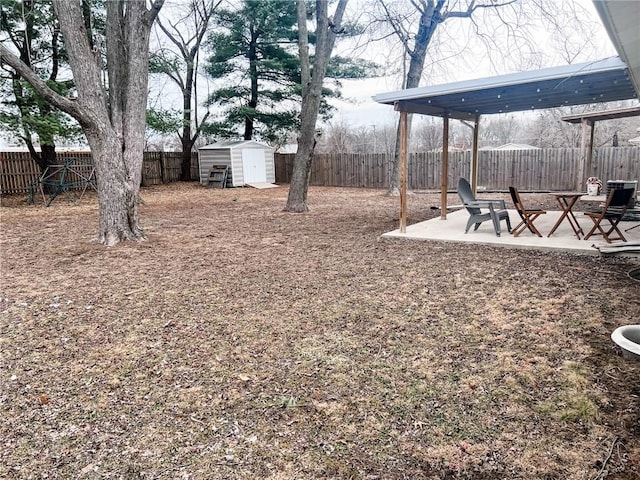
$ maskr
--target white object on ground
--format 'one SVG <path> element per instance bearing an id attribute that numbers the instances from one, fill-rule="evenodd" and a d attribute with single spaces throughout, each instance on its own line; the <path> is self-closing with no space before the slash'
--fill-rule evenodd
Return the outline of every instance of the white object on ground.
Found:
<path id="1" fill-rule="evenodd" d="M 612 334 L 611 337 L 614 343 L 619 346 L 622 350 L 623 357 L 629 359 L 634 359 L 640 361 L 640 325 L 626 325 L 617 328 Z"/>

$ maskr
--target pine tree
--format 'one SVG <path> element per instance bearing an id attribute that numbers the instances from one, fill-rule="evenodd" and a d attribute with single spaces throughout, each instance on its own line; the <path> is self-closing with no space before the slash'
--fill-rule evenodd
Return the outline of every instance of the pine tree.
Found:
<path id="1" fill-rule="evenodd" d="M 274 143 L 283 140 L 286 134 L 297 127 L 300 96 L 300 79 L 298 58 L 294 51 L 297 36 L 295 3 L 288 0 L 244 0 L 241 7 L 234 11 L 228 10 L 216 12 L 216 22 L 221 31 L 212 34 L 208 40 L 213 50 L 206 70 L 210 76 L 221 81 L 226 86 L 217 89 L 209 96 L 209 105 L 219 105 L 223 110 L 222 118 L 213 123 L 208 133 L 223 138 L 242 136 L 246 140 L 258 138 Z"/>

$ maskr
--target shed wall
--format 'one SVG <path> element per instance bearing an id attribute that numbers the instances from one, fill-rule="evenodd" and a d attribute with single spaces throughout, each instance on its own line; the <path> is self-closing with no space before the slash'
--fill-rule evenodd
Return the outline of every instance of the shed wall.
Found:
<path id="1" fill-rule="evenodd" d="M 208 178 L 210 169 L 214 165 L 226 165 L 231 166 L 230 149 L 202 150 L 202 149 L 198 151 L 199 163 L 199 171 L 200 183 L 205 186 L 208 185 Z M 233 179 L 235 179 L 235 172 L 233 172 Z"/>
<path id="2" fill-rule="evenodd" d="M 213 165 L 226 165 L 230 166 L 231 174 L 231 180 L 234 187 L 245 186 L 245 181 L 243 171 L 242 151 L 246 149 L 259 150 L 264 151 L 266 181 L 270 183 L 275 183 L 275 170 L 274 149 L 255 143 L 248 143 L 235 147 L 212 149 L 201 149 L 198 151 L 199 165 L 199 172 L 200 184 L 207 186 L 209 171 Z"/>

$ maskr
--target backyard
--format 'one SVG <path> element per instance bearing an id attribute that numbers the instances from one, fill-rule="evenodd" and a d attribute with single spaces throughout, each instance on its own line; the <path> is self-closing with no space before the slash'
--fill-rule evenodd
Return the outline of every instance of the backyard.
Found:
<path id="1" fill-rule="evenodd" d="M 283 213 L 288 188 L 216 190 L 185 183 L 145 188 L 140 213 L 149 240 L 107 248 L 90 242 L 97 229 L 96 194 L 87 194 L 77 207 L 61 196 L 49 207 L 26 204 L 26 196 L 3 196 L 0 216 L 0 478 L 352 479 L 640 479 L 640 363 L 622 359 L 609 338 L 614 328 L 640 319 L 640 285 L 626 274 L 640 265 L 637 258 L 615 258 L 421 241 L 381 239 L 380 235 L 398 227 L 398 201 L 381 190 L 321 187 L 310 188 L 311 213 Z M 438 215 L 439 193 L 411 194 L 408 215 L 411 223 Z M 543 203 L 543 196 L 528 194 L 527 204 Z"/>

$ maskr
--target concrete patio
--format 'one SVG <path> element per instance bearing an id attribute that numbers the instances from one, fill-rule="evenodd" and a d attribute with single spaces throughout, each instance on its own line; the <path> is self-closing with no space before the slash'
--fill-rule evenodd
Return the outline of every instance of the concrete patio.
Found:
<path id="1" fill-rule="evenodd" d="M 571 252 L 581 254 L 601 255 L 597 247 L 625 245 L 622 241 L 615 241 L 611 244 L 607 244 L 600 235 L 593 236 L 587 240 L 577 239 L 566 218 L 550 238 L 546 236 L 560 216 L 561 211 L 549 211 L 535 220 L 535 225 L 544 237 L 538 237 L 526 230 L 517 237 L 507 233 L 505 222 L 501 222 L 502 232 L 500 237 L 496 236 L 490 221 L 482 223 L 477 231 L 470 230 L 466 235 L 464 231 L 469 214 L 463 209 L 447 213 L 447 219 L 436 218 L 407 226 L 406 233 L 403 234 L 396 230 L 383 234 L 384 238 L 402 238 L 420 240 L 430 240 L 467 243 L 516 248 Z M 629 243 L 640 243 L 640 227 L 624 232 L 640 223 L 624 221 L 620 223 L 621 230 Z M 585 234 L 592 228 L 593 222 L 580 211 L 573 212 Z M 520 223 L 520 219 L 516 210 L 509 210 L 509 215 L 512 227 Z M 632 251 L 629 255 L 636 256 Z"/>

